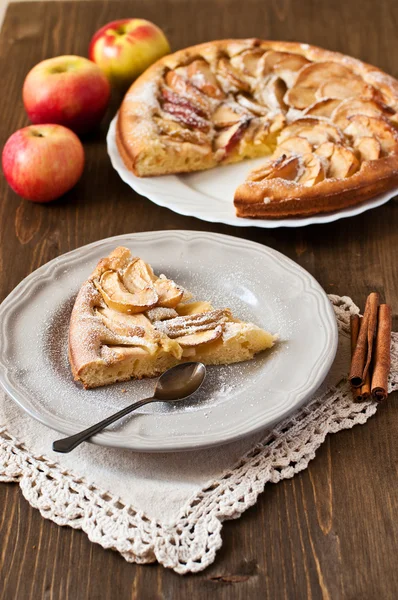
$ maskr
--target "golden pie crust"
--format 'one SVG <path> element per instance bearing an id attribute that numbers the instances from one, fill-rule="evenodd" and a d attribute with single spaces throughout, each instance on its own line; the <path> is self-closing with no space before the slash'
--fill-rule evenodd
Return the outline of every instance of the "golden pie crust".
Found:
<path id="1" fill-rule="evenodd" d="M 200 361 L 206 364 L 228 364 L 252 359 L 254 355 L 272 346 L 276 337 L 252 323 L 244 322 L 234 317 L 230 309 L 215 309 L 208 301 L 192 301 L 192 295 L 177 284 L 163 275 L 156 276 L 151 267 L 140 258 L 132 256 L 130 250 L 124 247 L 118 247 L 107 257 L 101 260 L 87 281 L 83 283 L 75 302 L 70 321 L 69 338 L 69 360 L 74 378 L 87 388 L 91 388 L 129 379 L 158 376 L 173 365 L 188 361 Z"/>
<path id="2" fill-rule="evenodd" d="M 398 185 L 398 81 L 377 68 L 345 55 L 305 44 L 248 39 L 215 41 L 188 48 L 162 58 L 141 75 L 127 92 L 118 113 L 116 138 L 119 151 L 127 167 L 139 177 L 197 171 L 256 157 L 265 157 L 264 165 L 250 173 L 235 192 L 234 203 L 238 217 L 261 218 L 279 218 L 329 212 L 360 203 Z"/>

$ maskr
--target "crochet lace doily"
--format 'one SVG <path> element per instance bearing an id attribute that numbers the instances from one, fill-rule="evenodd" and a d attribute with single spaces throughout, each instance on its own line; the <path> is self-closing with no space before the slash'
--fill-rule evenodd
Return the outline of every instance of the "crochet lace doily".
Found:
<path id="1" fill-rule="evenodd" d="M 216 480 L 208 483 L 181 510 L 175 522 L 166 524 L 148 517 L 133 507 L 125 505 L 110 492 L 100 489 L 79 477 L 77 473 L 67 472 L 47 456 L 33 456 L 24 444 L 8 433 L 6 427 L 0 428 L 0 482 L 18 482 L 25 497 L 31 505 L 39 510 L 42 516 L 60 524 L 83 530 L 91 541 L 119 552 L 127 561 L 139 563 L 157 562 L 182 574 L 203 570 L 214 561 L 216 552 L 222 544 L 221 531 L 223 520 L 237 518 L 254 504 L 268 482 L 276 483 L 283 479 L 290 478 L 306 468 L 327 435 L 365 422 L 377 411 L 377 404 L 371 400 L 360 403 L 353 402 L 348 383 L 344 380 L 313 398 L 306 406 L 273 429 L 229 470 Z M 349 297 L 330 296 L 341 335 L 348 335 L 350 314 L 360 312 Z M 398 390 L 398 335 L 394 333 L 392 340 L 392 366 L 389 390 Z"/>

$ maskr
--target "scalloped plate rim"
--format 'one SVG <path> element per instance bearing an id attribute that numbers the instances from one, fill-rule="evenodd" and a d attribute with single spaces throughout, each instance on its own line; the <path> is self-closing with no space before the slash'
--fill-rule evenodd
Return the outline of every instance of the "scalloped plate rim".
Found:
<path id="1" fill-rule="evenodd" d="M 124 240 L 140 239 L 144 242 L 152 243 L 159 234 L 177 238 L 187 242 L 194 238 L 202 238 L 233 246 L 248 246 L 260 253 L 270 256 L 288 271 L 298 274 L 306 291 L 315 297 L 317 307 L 329 328 L 324 350 L 301 387 L 288 394 L 278 413 L 264 422 L 257 423 L 257 426 L 242 431 L 239 422 L 236 431 L 230 431 L 211 440 L 198 439 L 178 444 L 174 442 L 155 448 L 149 444 L 143 445 L 138 438 L 129 445 L 118 432 L 108 432 L 97 435 L 92 441 L 100 445 L 152 452 L 188 450 L 213 446 L 237 440 L 277 423 L 302 405 L 321 384 L 335 357 L 338 339 L 337 326 L 332 307 L 326 294 L 316 280 L 304 269 L 293 261 L 274 249 L 237 237 L 214 233 L 179 230 L 168 230 L 114 236 L 77 248 L 50 261 L 26 277 L 6 298 L 0 306 L 0 383 L 10 397 L 35 419 L 52 428 L 66 434 L 76 433 L 80 428 L 66 426 L 61 417 L 54 417 L 49 413 L 37 411 L 18 389 L 18 385 L 9 377 L 6 363 L 7 345 L 6 327 L 8 318 L 12 317 L 12 309 L 27 301 L 26 290 L 34 290 L 34 286 L 43 283 L 43 279 L 52 277 L 55 271 L 67 265 L 73 267 L 73 258 L 79 260 L 80 256 L 101 246 Z M 293 395 L 300 397 L 292 407 L 289 401 Z M 309 382 L 319 362 L 319 371 L 311 383 Z"/>

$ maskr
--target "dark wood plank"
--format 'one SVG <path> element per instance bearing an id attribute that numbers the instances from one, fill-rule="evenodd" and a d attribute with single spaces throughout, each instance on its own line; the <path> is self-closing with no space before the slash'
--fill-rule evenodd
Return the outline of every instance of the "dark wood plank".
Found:
<path id="1" fill-rule="evenodd" d="M 126 563 L 119 555 L 90 543 L 82 532 L 56 526 L 29 507 L 16 485 L 0 485 L 0 600 L 29 599 L 75 600 L 204 598 L 235 599 L 358 598 L 366 600 L 395 598 L 398 585 L 396 558 L 398 547 L 398 497 L 396 481 L 397 450 L 395 437 L 398 409 L 396 398 L 391 398 L 367 425 L 329 437 L 306 472 L 291 480 L 268 486 L 257 504 L 237 522 L 224 524 L 224 545 L 214 564 L 202 574 L 182 578 L 156 565 L 142 567 Z M 371 289 L 377 289 L 392 305 L 397 329 L 398 283 L 396 256 L 398 218 L 396 201 L 356 218 L 327 225 L 294 230 L 232 229 L 177 215 L 132 193 L 112 169 L 107 158 L 104 141 L 107 127 L 120 99 L 115 97 L 100 131 L 86 140 L 87 166 L 80 184 L 61 200 L 49 206 L 37 206 L 20 200 L 0 178 L 0 301 L 31 271 L 61 253 L 103 237 L 129 232 L 178 228 L 217 231 L 258 241 L 282 251 L 314 274 L 328 293 L 348 293 L 361 304 Z M 76 3 L 50 2 L 10 5 L 0 38 L 0 78 L 2 82 L 0 136 L 1 146 L 12 132 L 28 123 L 21 101 L 21 87 L 27 71 L 40 60 L 58 54 L 74 53 L 85 55 L 91 34 L 106 21 L 131 15 L 151 19 L 165 29 L 175 49 L 201 41 L 232 36 L 298 40 L 345 52 L 377 65 L 398 77 L 397 40 L 398 4 L 393 0 L 376 3 L 372 0 L 334 0 L 263 0 L 161 0 L 119 2 L 101 1 Z"/>

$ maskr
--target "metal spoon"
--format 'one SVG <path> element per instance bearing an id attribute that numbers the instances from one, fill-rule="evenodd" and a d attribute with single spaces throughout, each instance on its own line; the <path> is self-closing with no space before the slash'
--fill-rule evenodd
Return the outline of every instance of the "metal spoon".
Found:
<path id="1" fill-rule="evenodd" d="M 144 405 L 153 402 L 170 402 L 183 400 L 193 394 L 202 384 L 205 378 L 206 372 L 205 366 L 199 362 L 187 362 L 171 368 L 161 375 L 156 384 L 153 397 L 147 398 L 134 403 L 96 424 L 74 435 L 53 442 L 53 450 L 62 453 L 68 453 L 80 444 L 101 431 L 106 427 L 135 410 Z"/>

